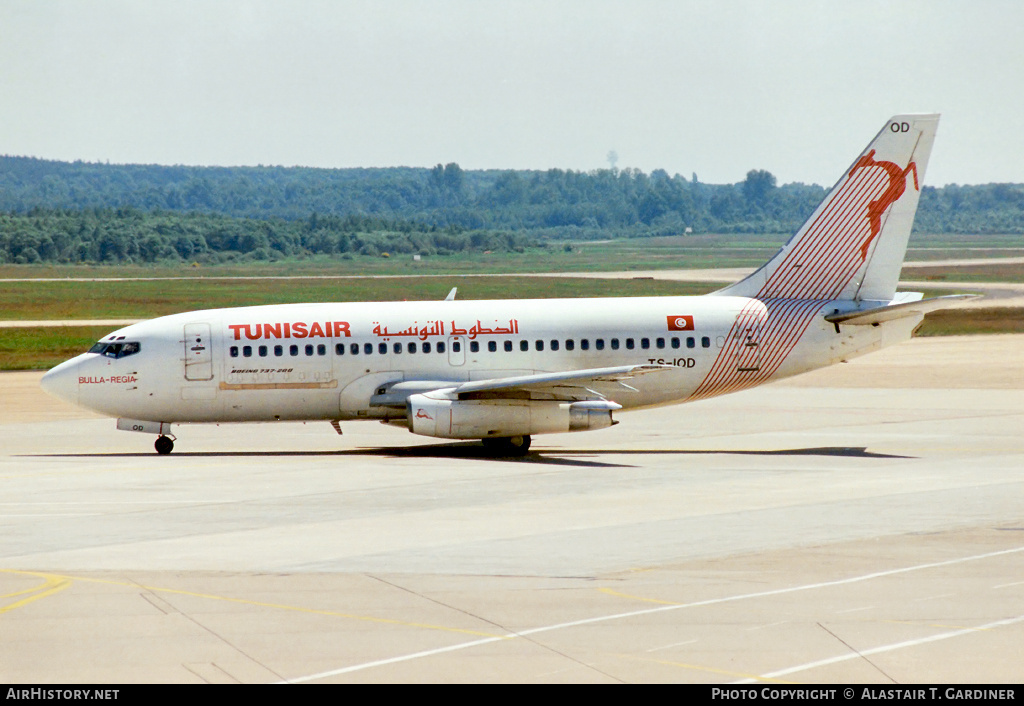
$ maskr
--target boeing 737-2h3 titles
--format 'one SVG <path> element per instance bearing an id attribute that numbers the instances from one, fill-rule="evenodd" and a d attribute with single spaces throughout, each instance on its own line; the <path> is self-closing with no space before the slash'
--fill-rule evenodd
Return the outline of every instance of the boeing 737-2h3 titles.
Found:
<path id="1" fill-rule="evenodd" d="M 169 454 L 173 446 L 171 424 L 329 420 L 339 433 L 341 420 L 373 419 L 405 427 L 416 434 L 447 439 L 478 439 L 506 456 L 527 453 L 532 435 L 600 429 L 612 425 L 614 411 L 692 401 L 741 390 L 842 361 L 909 338 L 927 311 L 944 307 L 960 296 L 923 300 L 920 293 L 895 293 L 938 121 L 938 115 L 900 115 L 889 120 L 790 241 L 765 265 L 741 281 L 707 296 L 539 300 L 297 304 L 196 311 L 158 318 L 119 329 L 79 356 L 52 369 L 42 378 L 42 387 L 56 397 L 117 418 L 117 428 L 157 434 L 156 451 Z"/>

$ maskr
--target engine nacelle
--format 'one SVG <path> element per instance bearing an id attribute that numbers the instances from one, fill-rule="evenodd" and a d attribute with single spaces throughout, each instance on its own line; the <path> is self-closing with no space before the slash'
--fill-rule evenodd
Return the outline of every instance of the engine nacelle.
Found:
<path id="1" fill-rule="evenodd" d="M 612 411 L 622 407 L 616 403 L 604 401 L 566 402 L 511 399 L 454 400 L 428 394 L 418 394 L 408 397 L 407 414 L 410 431 L 416 434 L 433 437 L 457 439 L 477 439 L 578 431 L 605 428 L 617 423 L 612 418 Z"/>

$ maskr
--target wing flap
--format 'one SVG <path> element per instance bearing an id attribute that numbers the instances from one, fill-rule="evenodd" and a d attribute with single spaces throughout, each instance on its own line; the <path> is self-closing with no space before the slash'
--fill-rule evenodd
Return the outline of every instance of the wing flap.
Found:
<path id="1" fill-rule="evenodd" d="M 455 386 L 452 392 L 458 396 L 469 395 L 479 396 L 480 393 L 521 391 L 532 392 L 543 392 L 555 394 L 567 388 L 576 389 L 583 389 L 597 383 L 620 382 L 639 376 L 672 370 L 672 365 L 647 365 L 632 365 L 528 375 L 468 382 Z M 594 397 L 599 397 L 598 393 L 593 393 Z"/>

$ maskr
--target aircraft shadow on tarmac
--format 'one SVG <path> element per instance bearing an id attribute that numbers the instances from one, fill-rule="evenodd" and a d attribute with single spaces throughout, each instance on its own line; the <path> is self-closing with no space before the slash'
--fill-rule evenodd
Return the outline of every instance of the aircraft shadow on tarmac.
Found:
<path id="1" fill-rule="evenodd" d="M 61 458 L 127 458 L 136 457 L 168 459 L 202 457 L 352 457 L 427 458 L 470 459 L 484 461 L 524 463 L 592 467 L 633 467 L 634 464 L 610 463 L 587 459 L 598 456 L 637 456 L 672 455 L 681 457 L 707 455 L 800 456 L 817 456 L 868 459 L 907 459 L 915 457 L 873 452 L 864 447 L 819 447 L 773 450 L 627 449 L 536 449 L 521 457 L 499 456 L 473 441 L 406 447 L 375 447 L 321 451 L 226 451 L 178 452 L 168 456 L 158 456 L 152 452 L 138 453 L 104 453 L 36 454 L 31 455 Z"/>

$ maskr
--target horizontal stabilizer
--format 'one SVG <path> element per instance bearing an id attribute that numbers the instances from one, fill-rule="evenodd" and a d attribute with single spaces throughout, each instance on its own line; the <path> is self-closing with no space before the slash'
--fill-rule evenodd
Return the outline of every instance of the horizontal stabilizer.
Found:
<path id="1" fill-rule="evenodd" d="M 957 302 L 978 298 L 982 295 L 970 294 L 944 296 L 910 302 L 900 303 L 864 310 L 852 311 L 827 315 L 825 319 L 829 322 L 835 324 L 858 325 L 874 325 L 889 321 L 911 316 L 925 314 L 929 312 L 949 307 Z"/>

